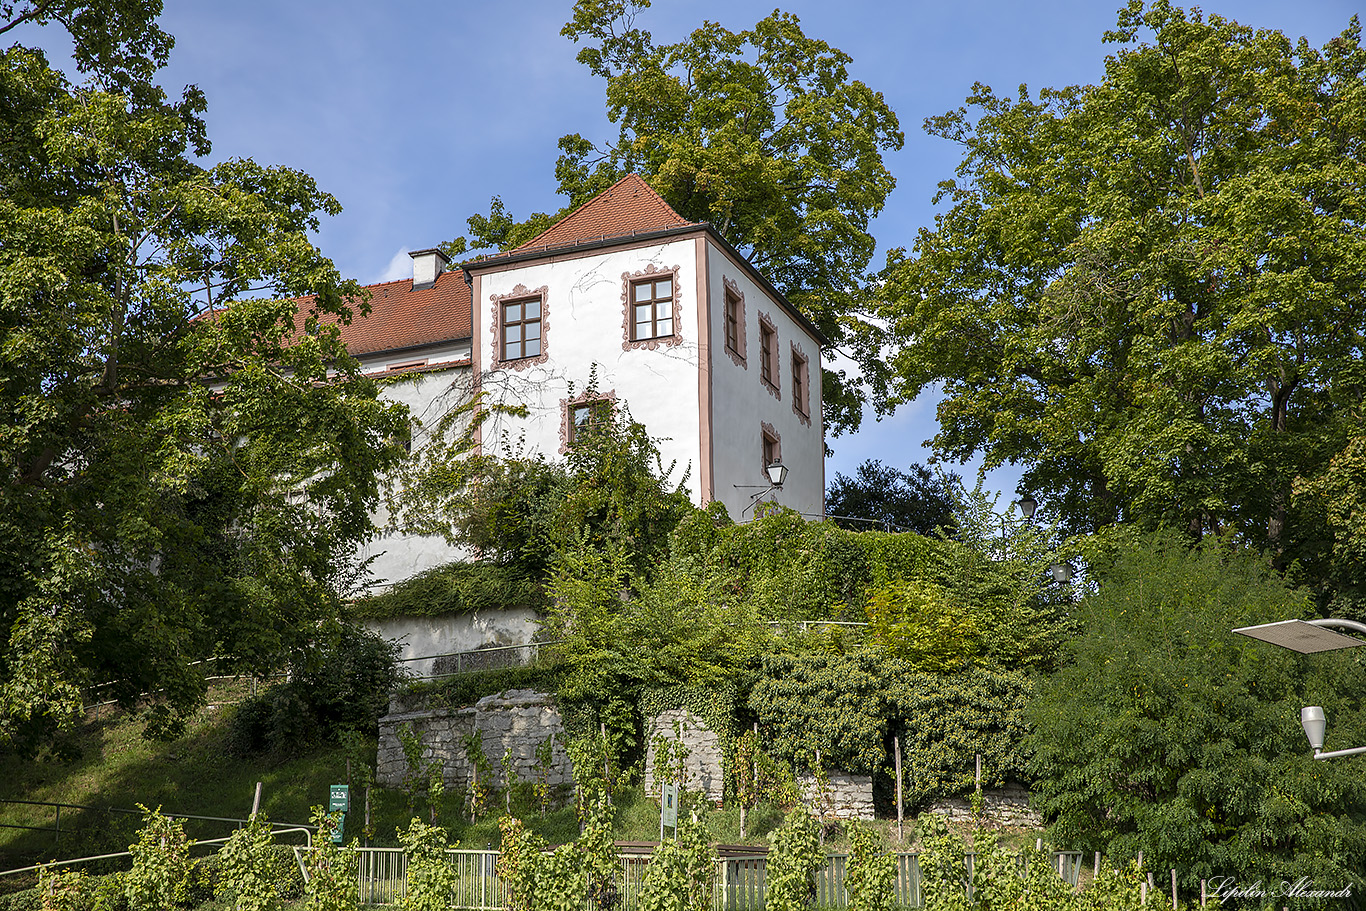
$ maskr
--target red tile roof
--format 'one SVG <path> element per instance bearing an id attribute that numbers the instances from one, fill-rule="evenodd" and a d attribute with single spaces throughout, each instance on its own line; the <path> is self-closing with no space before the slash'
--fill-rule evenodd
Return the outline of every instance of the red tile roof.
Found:
<path id="1" fill-rule="evenodd" d="M 468 338 L 472 335 L 470 289 L 459 270 L 440 274 L 433 286 L 413 291 L 411 278 L 366 286 L 371 293 L 369 316 L 356 316 L 348 326 L 341 327 L 341 336 L 351 354 L 356 356 L 371 353 Z M 305 308 L 301 308 L 298 322 L 301 329 Z"/>
<path id="2" fill-rule="evenodd" d="M 589 200 L 541 234 L 509 252 L 526 253 L 541 249 L 562 247 L 606 238 L 686 226 L 690 223 L 679 215 L 637 174 L 629 174 L 611 187 Z"/>

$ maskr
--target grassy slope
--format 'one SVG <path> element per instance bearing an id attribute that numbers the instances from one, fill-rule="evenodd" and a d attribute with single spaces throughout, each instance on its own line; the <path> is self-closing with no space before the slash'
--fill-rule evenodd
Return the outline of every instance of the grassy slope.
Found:
<path id="1" fill-rule="evenodd" d="M 307 823 L 312 806 L 327 803 L 329 784 L 346 781 L 346 755 L 339 745 L 322 745 L 285 762 L 229 757 L 226 747 L 230 706 L 201 711 L 181 739 L 164 744 L 143 739 L 138 719 L 105 709 L 102 719 L 91 715 L 72 740 L 81 755 L 70 762 L 48 757 L 32 761 L 0 753 L 0 799 L 56 802 L 133 810 L 138 803 L 176 813 L 242 818 L 250 812 L 256 781 L 263 782 L 262 810 L 275 822 Z M 125 850 L 138 824 L 138 816 L 62 810 L 60 843 L 52 833 L 0 827 L 0 870 L 52 859 Z M 499 836 L 495 818 L 470 825 L 462 813 L 463 794 L 451 790 L 442 800 L 436 817 L 464 847 L 497 847 Z M 658 813 L 654 803 L 629 790 L 618 803 L 617 838 L 628 842 L 657 839 Z M 376 789 L 372 796 L 373 844 L 396 845 L 395 827 L 405 825 L 410 815 L 404 794 Z M 577 821 L 571 808 L 540 816 L 529 808 L 513 806 L 551 844 L 571 840 L 577 833 Z M 53 808 L 0 803 L 0 823 L 51 827 L 55 821 Z M 709 814 L 714 838 L 731 844 L 738 841 L 738 815 L 732 811 Z M 227 835 L 232 824 L 189 820 L 186 831 L 198 839 Z M 360 833 L 360 786 L 353 788 L 354 810 L 348 821 L 348 836 Z M 763 834 L 777 822 L 776 813 L 759 813 L 750 823 Z M 219 689 L 211 697 L 229 702 L 245 694 Z M 373 764 L 373 748 L 363 761 Z M 425 802 L 417 810 L 426 818 Z"/>

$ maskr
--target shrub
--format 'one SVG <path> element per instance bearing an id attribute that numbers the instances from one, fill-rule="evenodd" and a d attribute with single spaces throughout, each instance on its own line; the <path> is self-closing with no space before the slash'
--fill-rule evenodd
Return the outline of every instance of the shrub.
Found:
<path id="1" fill-rule="evenodd" d="M 388 695 L 399 685 L 395 644 L 358 625 L 343 626 L 334 641 L 300 663 L 289 682 L 274 686 L 240 704 L 232 716 L 228 740 L 228 751 L 241 758 L 265 753 L 281 760 L 301 753 L 324 738 L 339 736 L 339 732 L 349 727 L 371 728 L 387 708 Z"/>

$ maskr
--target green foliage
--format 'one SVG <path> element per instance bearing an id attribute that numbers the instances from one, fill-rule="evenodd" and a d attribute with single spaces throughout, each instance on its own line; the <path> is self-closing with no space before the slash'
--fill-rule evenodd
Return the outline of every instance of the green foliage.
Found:
<path id="1" fill-rule="evenodd" d="M 1320 569 L 1308 576 L 1333 588 L 1360 577 L 1359 563 L 1346 580 L 1331 578 L 1333 542 L 1347 530 L 1331 520 L 1333 459 L 1350 461 L 1363 401 L 1360 336 L 1366 244 L 1360 230 L 1366 169 L 1356 144 L 1366 103 L 1366 60 L 1356 19 L 1322 48 L 1161 1 L 1131 0 L 1104 41 L 1118 45 L 1099 84 L 1004 96 L 979 83 L 963 108 L 927 120 L 927 131 L 962 146 L 963 161 L 935 198 L 949 206 L 932 228 L 921 229 L 911 256 L 892 255 L 886 273 L 884 315 L 900 348 L 892 359 L 903 401 L 934 385 L 945 392 L 935 449 L 954 459 L 981 453 L 988 468 L 1009 462 L 1025 466 L 1022 483 L 1078 532 L 1126 521 L 1183 528 L 1194 537 L 1231 531 L 1247 543 L 1269 549 L 1282 569 L 1299 559 Z"/>
<path id="2" fill-rule="evenodd" d="M 621 866 L 614 840 L 612 804 L 605 800 L 599 800 L 593 806 L 584 824 L 583 831 L 578 841 L 578 847 L 582 853 L 583 876 L 590 907 L 598 911 L 613 911 L 621 902 L 622 896 L 620 880 Z"/>
<path id="3" fill-rule="evenodd" d="M 324 740 L 338 739 L 344 729 L 371 728 L 387 709 L 388 697 L 400 680 L 396 662 L 397 648 L 395 644 L 358 624 L 344 623 L 332 629 L 330 641 L 313 648 L 294 662 L 292 678 L 240 703 L 233 712 L 229 749 L 237 757 L 265 754 L 278 761 L 296 756 Z"/>
<path id="4" fill-rule="evenodd" d="M 668 536 L 680 518 L 692 509 L 685 487 L 687 473 L 674 485 L 669 479 L 674 466 L 663 466 L 657 447 L 644 428 L 623 408 L 572 445 L 562 463 L 551 463 L 541 456 L 501 459 L 471 454 L 472 438 L 457 446 L 437 435 L 409 466 L 391 493 L 390 504 L 405 532 L 444 535 L 449 541 L 475 549 L 488 560 L 506 567 L 505 585 L 520 588 L 519 579 L 542 584 L 566 550 L 589 549 L 612 555 L 642 577 L 667 550 Z M 585 392 L 596 394 L 596 370 L 591 369 Z"/>
<path id="5" fill-rule="evenodd" d="M 418 817 L 413 817 L 407 829 L 399 831 L 398 836 L 407 857 L 407 881 L 403 905 L 404 911 L 444 911 L 448 907 L 456 876 L 446 858 L 448 843 L 446 829 L 425 824 Z"/>
<path id="6" fill-rule="evenodd" d="M 65 2 L 3 5 L 3 31 L 22 18 L 67 26 L 82 81 L 73 83 L 37 49 L 16 44 L 0 53 L 0 105 L 5 109 L 6 137 L 0 157 L 0 366 L 0 466 L 0 630 L 0 736 L 28 749 L 80 720 L 82 687 L 97 683 L 127 711 L 139 706 L 146 691 L 161 695 L 146 713 L 148 734 L 174 736 L 205 697 L 200 659 L 231 654 L 237 669 L 262 674 L 278 669 L 282 658 L 307 651 L 349 593 L 355 547 L 373 531 L 368 514 L 379 498 L 377 476 L 402 456 L 406 409 L 379 401 L 377 386 L 347 353 L 336 326 L 368 308 L 358 284 L 342 278 L 310 241 L 321 216 L 341 210 L 306 174 L 236 158 L 205 168 L 195 161 L 208 150 L 202 93 L 192 87 L 174 101 L 154 82 L 173 42 L 155 23 L 160 2 Z"/>
<path id="7" fill-rule="evenodd" d="M 918 669 L 934 673 L 957 672 L 981 657 L 982 647 L 980 631 L 972 609 L 935 583 L 926 581 L 904 581 L 879 587 L 870 594 L 867 606 L 870 634 L 874 641 L 892 654 L 904 659 Z"/>
<path id="8" fill-rule="evenodd" d="M 490 812 L 492 808 L 496 792 L 493 773 L 493 767 L 485 752 L 482 734 L 476 730 L 465 736 L 462 741 L 462 747 L 473 770 L 473 779 L 470 786 L 469 801 L 470 816 L 472 822 Z"/>
<path id="9" fill-rule="evenodd" d="M 311 824 L 317 827 L 313 850 L 307 856 L 308 877 L 305 907 L 306 911 L 357 911 L 359 904 L 359 886 L 357 876 L 358 861 L 355 840 L 346 848 L 333 843 L 332 834 L 341 824 L 340 814 L 328 813 L 320 806 L 315 806 L 310 817 Z"/>
<path id="10" fill-rule="evenodd" d="M 982 753 L 984 782 L 992 786 L 1023 776 L 1027 754 L 1021 744 L 1025 733 L 1024 710 L 1033 689 L 1027 677 L 1020 673 L 984 665 L 950 675 L 920 672 L 903 660 L 870 648 L 843 655 L 814 654 L 769 656 L 748 700 L 776 755 L 792 762 L 821 752 L 824 765 L 867 775 L 888 767 L 888 747 L 894 736 L 901 736 L 905 768 L 912 773 L 905 797 L 911 804 L 965 792 L 973 786 L 973 755 Z"/>
<path id="11" fill-rule="evenodd" d="M 661 843 L 652 856 L 642 883 L 638 907 L 643 911 L 708 911 L 712 906 L 712 884 L 715 874 L 715 859 L 707 842 L 705 825 L 694 813 L 680 816 L 677 837 Z"/>
<path id="12" fill-rule="evenodd" d="M 151 810 L 139 805 L 144 814 L 143 827 L 138 831 L 138 841 L 128 847 L 132 857 L 132 867 L 124 884 L 131 911 L 160 911 L 179 906 L 183 901 L 192 864 L 189 854 L 193 842 L 185 836 L 182 820 L 165 817 L 159 809 Z"/>
<path id="13" fill-rule="evenodd" d="M 38 881 L 37 890 L 39 897 L 41 911 L 85 911 L 92 906 L 92 899 L 89 879 L 83 871 L 75 870 L 56 870 L 46 867 L 40 867 L 38 871 Z"/>
<path id="14" fill-rule="evenodd" d="M 1110 565 L 1092 565 L 1100 587 L 1079 606 L 1086 632 L 1068 646 L 1068 664 L 1043 684 L 1029 711 L 1034 795 L 1057 841 L 1116 857 L 1133 857 L 1140 849 L 1153 869 L 1180 869 L 1188 887 L 1217 874 L 1272 881 L 1303 876 L 1357 884 L 1366 865 L 1366 789 L 1350 765 L 1312 761 L 1297 722 L 1301 705 L 1323 704 L 1331 721 L 1328 749 L 1366 741 L 1366 718 L 1353 694 L 1361 688 L 1360 659 L 1336 654 L 1302 657 L 1230 634 L 1235 627 L 1305 614 L 1309 607 L 1305 593 L 1287 588 L 1257 554 L 1212 544 L 1189 552 L 1173 535 L 1151 537 L 1121 552 Z"/>
<path id="15" fill-rule="evenodd" d="M 381 619 L 455 615 L 512 608 L 538 608 L 542 606 L 542 596 L 529 577 L 513 566 L 491 561 L 457 562 L 435 567 L 396 584 L 381 594 L 359 599 L 352 605 L 352 616 L 358 619 Z"/>
<path id="16" fill-rule="evenodd" d="M 554 794 L 554 790 L 550 783 L 550 776 L 553 769 L 553 760 L 555 737 L 553 732 L 537 746 L 535 752 L 533 791 L 537 807 L 542 816 L 549 812 Z"/>
<path id="17" fill-rule="evenodd" d="M 507 911 L 531 911 L 534 907 L 536 884 L 536 862 L 545 845 L 543 840 L 527 830 L 521 821 L 511 816 L 502 816 L 498 821 L 501 836 L 499 857 L 496 862 L 496 871 L 505 891 L 505 899 Z"/>
<path id="18" fill-rule="evenodd" d="M 1143 906 L 1140 876 L 1136 864 L 1121 872 L 1104 871 L 1081 893 L 1065 882 L 1050 864 L 1048 855 L 1028 848 L 1019 854 L 1006 851 L 997 838 L 980 829 L 974 831 L 970 849 L 961 834 L 950 832 L 940 817 L 927 818 L 920 857 L 921 887 L 926 911 L 1103 911 L 1136 911 Z M 965 857 L 965 851 L 974 854 L 970 876 Z"/>
<path id="19" fill-rule="evenodd" d="M 800 911 L 811 903 L 815 896 L 815 874 L 826 860 L 820 845 L 818 827 L 804 808 L 798 807 L 789 813 L 784 822 L 772 835 L 773 845 L 767 858 L 765 888 L 765 911 Z"/>
<path id="20" fill-rule="evenodd" d="M 219 878 L 215 888 L 216 895 L 230 899 L 236 911 L 277 911 L 281 906 L 280 885 L 271 827 L 263 814 L 257 813 L 247 825 L 235 831 L 219 851 Z"/>
<path id="21" fill-rule="evenodd" d="M 892 911 L 895 901 L 896 860 L 885 851 L 885 841 L 881 834 L 860 823 L 853 823 L 845 826 L 851 849 L 845 872 L 844 886 L 848 894 L 848 907 L 854 911 Z"/>

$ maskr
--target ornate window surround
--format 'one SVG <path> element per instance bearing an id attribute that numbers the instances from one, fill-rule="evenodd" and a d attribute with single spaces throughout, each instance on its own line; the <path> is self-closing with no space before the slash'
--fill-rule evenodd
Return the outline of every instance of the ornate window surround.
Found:
<path id="1" fill-rule="evenodd" d="M 775 399 L 782 400 L 781 388 L 782 377 L 779 339 L 776 324 L 764 311 L 756 311 L 761 328 L 760 337 L 760 343 L 762 347 L 766 329 L 771 341 L 769 355 L 772 359 L 769 380 L 763 380 L 762 368 L 760 372 L 761 383 Z M 761 366 L 764 352 L 760 351 Z"/>
<path id="2" fill-rule="evenodd" d="M 648 263 L 643 270 L 632 273 L 622 272 L 623 283 L 621 296 L 623 313 L 623 351 L 638 349 L 655 350 L 662 346 L 674 346 L 682 344 L 680 290 L 679 280 L 680 266 L 659 267 Z M 636 340 L 631 338 L 633 321 L 632 288 L 635 283 L 645 279 L 664 277 L 672 275 L 672 321 L 673 331 L 671 335 Z"/>
<path id="3" fill-rule="evenodd" d="M 599 402 L 604 402 L 609 404 L 615 414 L 618 399 L 614 389 L 604 392 L 588 389 L 578 395 L 571 398 L 560 398 L 560 405 L 561 418 L 559 435 L 560 439 L 559 453 L 563 455 L 567 453 L 572 442 L 572 415 L 574 407 L 580 405 Z"/>
<path id="4" fill-rule="evenodd" d="M 530 289 L 519 283 L 508 293 L 490 295 L 492 320 L 492 358 L 490 362 L 494 367 L 522 370 L 534 365 L 546 363 L 548 357 L 548 339 L 549 331 L 548 308 L 548 286 L 544 285 L 536 289 Z M 503 343 L 503 304 L 520 300 L 539 299 L 541 306 L 541 349 L 539 355 L 509 360 L 502 359 Z"/>
<path id="5" fill-rule="evenodd" d="M 746 325 L 744 295 L 737 283 L 728 277 L 723 276 L 722 280 L 724 286 L 722 320 L 722 334 L 724 339 L 726 331 L 727 311 L 731 300 L 735 300 L 738 312 L 737 327 L 738 351 L 727 342 L 722 345 L 734 363 L 743 369 L 747 369 L 746 348 Z"/>
<path id="6" fill-rule="evenodd" d="M 807 426 L 811 426 L 810 405 L 810 360 L 805 354 L 803 350 L 795 341 L 790 341 L 790 360 L 794 381 L 792 409 L 802 423 Z M 800 364 L 800 372 L 797 371 Z"/>

